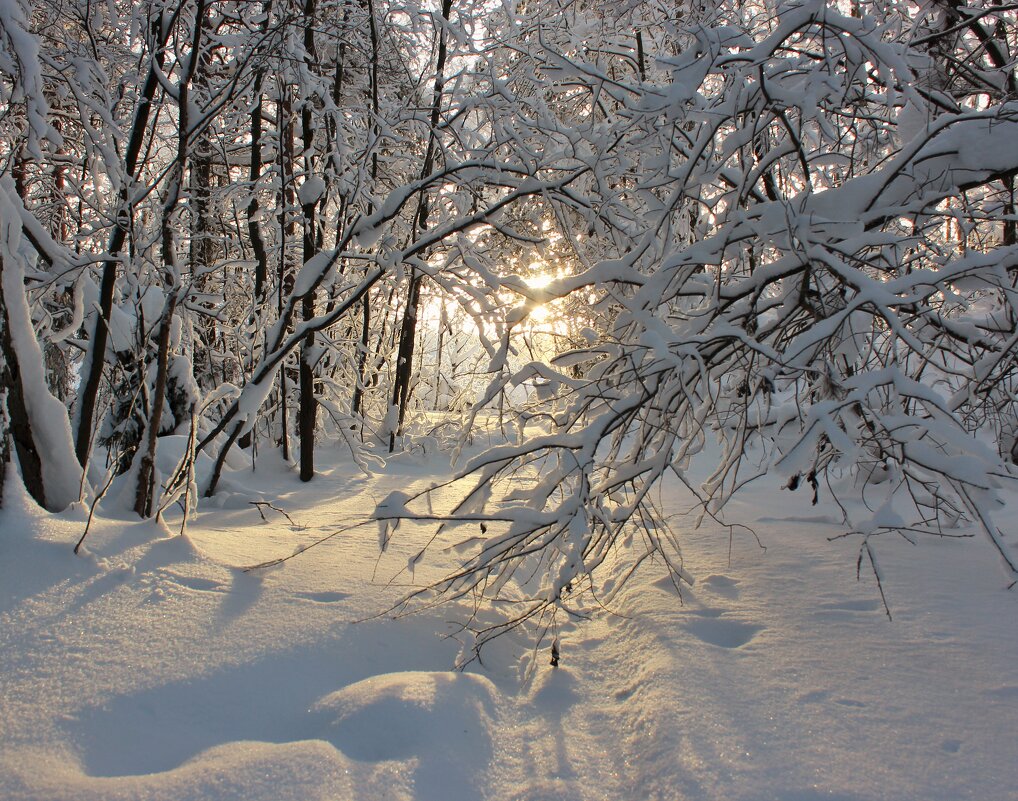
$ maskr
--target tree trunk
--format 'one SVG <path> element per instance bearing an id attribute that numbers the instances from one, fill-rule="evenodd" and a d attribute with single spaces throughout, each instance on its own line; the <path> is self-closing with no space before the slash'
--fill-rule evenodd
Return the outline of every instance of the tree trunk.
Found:
<path id="1" fill-rule="evenodd" d="M 254 302 L 250 316 L 252 327 L 257 331 L 257 320 L 267 295 L 268 269 L 268 256 L 258 219 L 260 207 L 258 199 L 258 183 L 261 176 L 262 157 L 263 109 L 263 87 L 265 72 L 261 68 L 256 71 L 252 87 L 253 103 L 250 117 L 251 139 L 248 178 L 250 185 L 251 197 L 246 209 L 247 229 L 255 260 L 255 281 Z M 255 362 L 255 342 L 253 338 L 248 353 L 248 363 L 245 367 L 245 380 Z M 267 1 L 263 3 L 264 20 L 262 24 L 262 33 L 268 28 L 272 3 Z M 239 445 L 243 448 L 251 447 L 254 435 L 254 427 L 240 438 Z"/>
<path id="2" fill-rule="evenodd" d="M 261 172 L 262 150 L 263 94 L 262 96 L 263 73 L 259 72 L 255 79 L 253 89 L 255 101 L 251 114 L 251 153 L 249 171 L 249 181 L 251 185 L 251 199 L 247 207 L 247 226 L 255 258 L 255 305 L 257 310 L 265 299 L 268 274 L 268 258 L 257 215 L 260 207 L 257 194 L 257 186 Z"/>
<path id="3" fill-rule="evenodd" d="M 149 518 L 152 513 L 155 494 L 155 458 L 157 447 L 157 441 L 166 392 L 169 358 L 169 343 L 174 311 L 177 303 L 177 295 L 174 291 L 169 296 L 161 319 L 158 345 L 156 382 L 152 394 L 147 426 L 145 451 L 141 460 L 137 482 L 134 510 L 141 518 Z"/>
<path id="4" fill-rule="evenodd" d="M 146 431 L 146 447 L 142 456 L 137 479 L 134 510 L 143 518 L 149 517 L 153 511 L 155 492 L 155 460 L 158 436 L 166 393 L 169 353 L 169 344 L 174 312 L 180 295 L 182 278 L 179 267 L 173 233 L 173 216 L 180 202 L 185 178 L 191 157 L 191 133 L 200 120 L 192 120 L 191 83 L 202 68 L 203 59 L 202 34 L 206 29 L 206 0 L 198 0 L 195 11 L 191 57 L 180 77 L 177 88 L 178 103 L 177 150 L 175 162 L 169 171 L 165 198 L 162 205 L 162 219 L 161 246 L 167 299 L 161 319 L 157 356 L 157 375 L 151 399 Z"/>
<path id="5" fill-rule="evenodd" d="M 366 365 L 369 349 L 369 339 L 371 318 L 370 303 L 370 298 L 367 294 L 361 303 L 362 309 L 361 332 L 360 343 L 357 354 L 357 373 L 351 407 L 352 415 L 362 415 L 363 392 L 367 378 L 366 373 Z"/>
<path id="6" fill-rule="evenodd" d="M 8 433 L 10 426 L 10 418 L 7 412 L 6 365 L 0 363 L 0 510 L 4 504 L 4 492 L 6 481 L 8 464 L 10 463 L 10 440 Z M 2 359 L 2 353 L 0 353 L 0 359 Z"/>
<path id="7" fill-rule="evenodd" d="M 208 126 L 204 126 L 196 134 L 187 154 L 189 179 L 187 203 L 189 207 L 190 235 L 189 259 L 192 285 L 200 295 L 204 295 L 209 285 L 209 278 L 220 254 L 219 239 L 213 234 L 213 207 L 212 198 L 213 180 L 212 143 Z M 195 315 L 194 322 L 200 344 L 194 351 L 196 374 L 207 377 L 214 386 L 215 366 L 212 354 L 220 335 L 216 316 L 212 314 Z M 208 73 L 211 57 L 209 47 L 202 47 L 194 61 L 192 84 L 187 96 L 195 95 L 197 102 L 207 101 Z M 210 22 L 206 15 L 195 24 L 203 26 L 208 34 Z M 202 306 L 211 311 L 213 305 L 203 301 Z"/>
<path id="8" fill-rule="evenodd" d="M 281 318 L 284 307 L 284 298 L 292 291 L 293 277 L 288 261 L 288 242 L 295 234 L 295 225 L 290 214 L 296 199 L 293 184 L 292 170 L 294 153 L 294 129 L 292 117 L 291 87 L 284 83 L 279 87 L 280 95 L 278 107 L 278 129 L 279 143 L 278 152 L 281 189 L 281 211 L 279 216 L 280 232 L 279 258 L 277 270 L 277 313 Z M 289 423 L 287 367 L 284 361 L 279 370 L 279 392 L 281 448 L 283 460 L 289 461 Z"/>
<path id="9" fill-rule="evenodd" d="M 261 172 L 261 150 L 263 99 L 262 89 L 264 73 L 260 70 L 256 75 L 252 89 L 255 100 L 251 115 L 251 151 L 249 167 L 249 177 L 251 197 L 246 210 L 248 233 L 255 259 L 255 294 L 250 321 L 255 328 L 258 316 L 266 297 L 266 287 L 268 276 L 268 257 L 257 216 L 260 206 L 258 199 L 258 182 Z M 253 428 L 239 439 L 240 448 L 249 448 L 252 443 L 254 431 Z M 245 370 L 245 378 L 254 362 L 254 341 L 252 341 L 248 356 L 249 362 Z M 266 12 L 266 25 L 269 16 Z"/>
<path id="10" fill-rule="evenodd" d="M 131 225 L 133 185 L 136 178 L 139 157 L 146 135 L 153 101 L 159 84 L 157 73 L 162 71 L 165 59 L 163 51 L 168 33 L 162 26 L 162 14 L 155 14 L 150 27 L 154 51 L 151 55 L 152 63 L 138 102 L 125 156 L 123 182 L 116 226 L 112 232 L 107 249 L 110 258 L 104 262 L 100 288 L 100 306 L 82 369 L 84 379 L 78 396 L 75 441 L 75 454 L 83 468 L 90 454 L 96 402 L 105 364 L 106 349 L 113 304 L 119 256 L 124 246 Z"/>
<path id="11" fill-rule="evenodd" d="M 34 441 L 21 379 L 18 358 L 12 342 L 6 304 L 0 291 L 0 368 L 0 390 L 6 397 L 6 416 L 10 426 L 10 434 L 21 470 L 22 479 L 26 489 L 39 505 L 45 508 L 46 502 L 41 460 Z M 4 455 L 0 462 L 0 471 L 5 471 L 9 453 L 8 437 L 5 431 L 0 448 Z M 0 255 L 0 279 L 4 266 L 3 257 Z M 2 477 L 0 477 L 0 502 L 2 502 Z M 4 414 L 4 409 L 0 408 L 0 415 Z"/>
<path id="12" fill-rule="evenodd" d="M 299 363 L 299 391 L 298 430 L 300 449 L 300 480 L 306 482 L 314 478 L 314 452 L 317 404 L 315 396 L 314 366 L 317 359 L 315 352 L 315 334 L 311 330 L 302 342 Z M 313 178 L 313 159 L 314 133 L 311 97 L 306 97 L 301 111 L 304 178 L 305 184 Z M 318 198 L 314 197 L 310 202 L 302 202 L 303 232 L 303 263 L 309 262 L 318 252 L 318 239 L 316 235 L 316 210 Z M 309 71 L 314 68 L 315 54 L 314 34 L 315 0 L 305 0 L 303 12 L 304 17 L 304 47 Z M 316 291 L 308 290 L 302 299 L 302 317 L 305 322 L 314 319 Z"/>
<path id="13" fill-rule="evenodd" d="M 421 283 L 424 276 L 413 269 L 408 289 L 407 300 L 401 325 L 391 405 L 398 408 L 396 427 L 389 432 L 389 452 L 394 451 L 396 437 L 402 433 L 405 417 L 412 391 L 413 368 Z M 422 178 L 429 175 L 434 167 L 437 134 L 444 84 L 444 69 L 447 57 L 447 45 L 444 27 L 436 26 L 438 45 L 436 64 L 436 74 L 430 118 L 430 127 L 425 157 L 421 174 Z M 430 207 L 426 190 L 422 190 L 416 217 L 417 232 L 422 232 L 428 228 Z M 443 22 L 448 23 L 451 16 L 452 0 L 443 0 L 441 12 Z"/>
<path id="14" fill-rule="evenodd" d="M 370 129 L 372 133 L 372 141 L 370 176 L 373 190 L 377 182 L 378 168 L 377 144 L 379 129 L 379 95 L 378 58 L 379 40 L 373 0 L 364 0 L 368 17 L 371 49 L 368 92 L 372 116 Z M 351 412 L 355 415 L 363 415 L 363 392 L 367 383 L 366 366 L 369 353 L 370 326 L 371 322 L 370 294 L 366 294 L 362 302 L 360 346 L 357 355 L 357 372 L 351 405 Z M 369 203 L 368 214 L 374 213 L 374 205 Z"/>
<path id="15" fill-rule="evenodd" d="M 0 233 L 4 240 L 0 245 L 0 393 L 6 388 L 10 430 L 26 488 L 39 504 L 51 511 L 59 511 L 79 499 L 84 480 L 82 470 L 75 457 L 70 426 L 64 404 L 51 394 L 46 381 L 43 350 L 34 332 L 31 312 L 26 294 L 23 264 L 17 255 L 22 247 L 22 232 L 18 224 L 20 200 L 14 198 L 13 183 L 9 178 L 0 182 L 0 218 L 5 219 Z"/>

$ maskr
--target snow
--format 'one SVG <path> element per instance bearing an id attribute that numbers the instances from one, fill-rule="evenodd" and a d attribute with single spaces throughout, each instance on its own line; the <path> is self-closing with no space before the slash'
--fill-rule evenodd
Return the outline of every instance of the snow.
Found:
<path id="1" fill-rule="evenodd" d="M 327 186 L 325 180 L 320 176 L 309 176 L 301 185 L 298 190 L 298 201 L 303 206 L 312 205 L 318 202 L 326 192 Z"/>
<path id="2" fill-rule="evenodd" d="M 307 294 L 320 283 L 325 272 L 332 267 L 336 260 L 335 254 L 331 251 L 323 251 L 316 254 L 303 264 L 294 282 L 293 297 L 302 297 Z"/>
<path id="3" fill-rule="evenodd" d="M 77 333 L 84 320 L 84 298 L 83 281 L 79 279 L 74 284 L 72 290 L 71 318 L 67 325 L 59 331 L 50 333 L 47 338 L 50 342 L 55 344 L 63 341 Z"/>
<path id="4" fill-rule="evenodd" d="M 24 287 L 24 256 L 20 250 L 22 239 L 19 217 L 10 197 L 13 187 L 9 178 L 4 178 L 0 190 L 0 299 L 5 305 L 13 349 L 17 355 L 21 384 L 35 448 L 39 456 L 47 506 L 58 511 L 78 501 L 83 489 L 82 470 L 75 456 L 68 416 L 64 405 L 50 393 L 46 380 L 43 354 L 34 330 Z"/>
<path id="5" fill-rule="evenodd" d="M 273 387 L 276 372 L 278 368 L 274 368 L 262 377 L 260 381 L 252 381 L 245 385 L 237 401 L 237 421 L 243 421 L 243 426 L 240 433 L 245 433 L 251 429 L 256 421 L 258 412 Z"/>
<path id="6" fill-rule="evenodd" d="M 370 475 L 357 472 L 341 449 L 321 451 L 322 473 L 307 485 L 279 458 L 263 453 L 258 470 L 227 470 L 236 503 L 203 510 L 179 537 L 179 510 L 162 525 L 98 515 L 80 558 L 70 552 L 83 527 L 80 512 L 50 515 L 37 508 L 16 481 L 8 481 L 0 529 L 0 796 L 11 801 L 361 799 L 543 801 L 603 799 L 924 799 L 1013 799 L 1018 777 L 1013 728 L 1018 702 L 1018 640 L 1015 636 L 1014 596 L 985 539 L 926 538 L 916 546 L 888 535 L 870 537 L 894 619 L 889 622 L 867 562 L 855 580 L 860 539 L 842 538 L 836 507 L 810 506 L 810 493 L 781 491 L 782 479 L 763 479 L 729 507 L 755 529 L 688 528 L 686 500 L 670 485 L 660 498 L 680 534 L 685 568 L 696 580 L 679 595 L 658 565 L 645 565 L 589 622 L 561 615 L 554 633 L 562 650 L 559 668 L 549 666 L 549 644 L 517 631 L 496 640 L 465 672 L 450 671 L 465 636 L 458 625 L 474 611 L 468 601 L 393 619 L 383 613 L 410 588 L 435 580 L 455 566 L 456 551 L 440 548 L 411 560 L 435 531 L 403 522 L 380 557 L 373 524 L 353 528 L 386 496 L 395 504 L 450 474 L 442 455 L 397 459 Z M 244 567 L 304 550 L 274 568 L 245 572 Z M 436 509 L 455 498 L 451 487 L 436 491 Z M 284 515 L 239 500 L 270 500 Z M 495 612 L 481 608 L 479 623 L 491 623 Z"/>
<path id="7" fill-rule="evenodd" d="M 167 300 L 157 287 L 152 204 L 176 196 L 182 173 L 165 165 L 172 146 L 119 155 L 132 134 L 180 117 L 183 17 L 164 9 L 165 66 L 147 3 L 122 20 L 95 8 L 95 29 L 144 67 L 122 75 L 111 52 L 87 54 L 68 27 L 29 28 L 28 2 L 0 3 L 0 98 L 28 152 L 28 211 L 6 177 L 0 190 L 0 286 L 45 478 L 50 513 L 35 506 L 10 466 L 0 524 L 0 799 L 358 799 L 530 801 L 613 800 L 1018 799 L 1015 532 L 996 527 L 1014 508 L 1018 469 L 998 455 L 1016 451 L 1013 376 L 1016 247 L 1001 245 L 1002 179 L 1018 164 L 1018 107 L 980 25 L 1014 52 L 1010 9 L 1000 5 L 961 36 L 944 37 L 941 15 L 872 3 L 857 20 L 818 0 L 784 0 L 750 16 L 722 3 L 675 19 L 655 4 L 582 20 L 543 4 L 465 5 L 440 30 L 458 44 L 452 79 L 421 36 L 392 39 L 407 13 L 359 26 L 326 14 L 320 33 L 350 33 L 349 52 L 407 56 L 418 77 L 357 71 L 353 93 L 329 99 L 334 47 L 315 49 L 306 19 L 277 19 L 275 56 L 252 58 L 271 20 L 241 3 L 212 13 L 208 28 L 232 53 L 186 101 L 191 120 L 225 110 L 217 137 L 255 144 L 244 123 L 272 75 L 299 87 L 293 105 L 322 137 L 286 171 L 285 115 L 265 113 L 260 176 L 221 197 L 223 210 L 255 200 L 272 269 L 263 308 L 251 308 L 243 223 L 226 224 L 216 248 L 222 276 L 191 287 L 171 335 L 171 389 L 202 405 L 193 421 L 163 421 L 155 480 L 168 479 L 207 431 L 187 482 L 164 494 L 165 515 L 142 523 L 130 514 L 138 468 L 110 479 L 99 437 L 88 462 L 106 502 L 74 504 L 80 479 L 64 405 L 49 393 L 34 318 L 63 319 L 67 378 L 152 339 Z M 321 332 L 305 363 L 329 349 L 331 370 L 319 380 L 326 436 L 344 436 L 351 449 L 323 442 L 309 484 L 275 451 L 293 417 L 261 413 L 281 368 L 309 330 Z M 429 278 L 418 333 L 419 405 L 447 397 L 470 409 L 468 422 L 432 415 L 387 406 L 388 346 L 412 269 Z M 321 213 L 339 225 L 336 241 L 286 281 L 287 174 L 304 209 L 325 201 L 333 178 L 342 196 Z M 97 269 L 118 264 L 107 353 L 77 353 L 80 324 L 96 331 Z M 294 324 L 298 301 L 328 286 L 341 265 L 351 285 L 333 287 L 324 316 Z M 422 169 L 417 90 L 435 77 L 435 114 Z M 233 445 L 216 496 L 197 502 L 229 423 Z M 46 98 L 56 103 L 83 146 L 61 155 Z M 77 224 L 73 242 L 56 242 L 64 199 Z M 161 82 L 149 118 L 136 77 Z M 124 251 L 108 224 L 130 218 L 132 247 Z M 167 219 L 184 243 L 198 231 L 187 215 Z M 459 473 L 439 448 L 457 428 Z M 526 265 L 555 279 L 540 287 L 513 273 Z M 357 378 L 363 419 L 345 413 L 359 362 Z M 234 440 L 257 423 L 256 457 Z M 491 360 L 487 390 L 473 368 L 482 354 Z M 399 427 L 402 453 L 387 455 L 383 441 Z M 553 356 L 570 339 L 584 348 Z"/>
<path id="8" fill-rule="evenodd" d="M 14 82 L 15 90 L 14 100 L 24 100 L 30 134 L 25 144 L 33 157 L 42 158 L 39 141 L 45 138 L 58 145 L 62 142 L 61 135 L 47 123 L 49 109 L 46 100 L 38 41 L 30 32 L 30 26 L 22 4 L 14 2 L 0 3 L 0 60 L 5 71 L 12 75 L 18 75 L 19 81 Z"/>

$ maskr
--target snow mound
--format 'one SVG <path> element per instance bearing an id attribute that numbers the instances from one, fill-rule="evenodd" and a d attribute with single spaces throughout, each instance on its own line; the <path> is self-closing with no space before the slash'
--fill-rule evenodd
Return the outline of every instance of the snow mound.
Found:
<path id="1" fill-rule="evenodd" d="M 489 740 L 489 730 L 496 703 L 497 691 L 491 681 L 479 675 L 466 673 L 410 671 L 374 676 L 350 685 L 319 700 L 311 711 L 331 718 L 332 734 L 326 737 L 350 757 L 363 761 L 379 761 L 429 755 L 434 752 L 460 751 L 461 757 Z M 450 740 L 458 741 L 455 748 Z"/>
<path id="2" fill-rule="evenodd" d="M 273 798 L 279 801 L 325 801 L 332 798 L 363 799 L 370 797 L 356 786 L 350 763 L 326 743 L 317 740 L 280 744 L 253 742 L 237 742 L 221 745 L 170 771 L 137 776 L 95 777 L 87 775 L 70 754 L 56 755 L 33 748 L 13 749 L 0 757 L 0 771 L 8 777 L 4 792 L 8 801 L 137 801 L 142 798 L 148 801 L 248 801 L 253 798 Z M 399 793 L 395 798 L 406 799 L 405 793 Z M 382 788 L 366 785 L 374 792 Z"/>
<path id="3" fill-rule="evenodd" d="M 416 759 L 417 765 L 414 780 L 418 798 L 477 799 L 491 759 L 494 721 L 499 692 L 488 678 L 470 673 L 410 671 L 378 675 L 349 685 L 320 699 L 311 710 L 328 721 L 322 738 L 331 742 L 348 757 L 364 762 Z"/>

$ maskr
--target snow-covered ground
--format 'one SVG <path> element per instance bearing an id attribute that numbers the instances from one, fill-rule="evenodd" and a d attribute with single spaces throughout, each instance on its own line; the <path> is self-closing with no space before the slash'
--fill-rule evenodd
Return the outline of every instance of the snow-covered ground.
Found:
<path id="1" fill-rule="evenodd" d="M 743 800 L 888 799 L 1018 799 L 1018 587 L 1012 591 L 991 547 L 981 540 L 926 540 L 916 547 L 889 534 L 876 544 L 893 623 L 886 616 L 871 572 L 855 575 L 858 541 L 826 539 L 840 531 L 807 496 L 761 482 L 732 513 L 752 522 L 765 550 L 747 532 L 677 526 L 695 585 L 679 597 L 661 572 L 645 568 L 596 619 L 560 629 L 561 665 L 551 668 L 546 644 L 534 657 L 533 642 L 515 634 L 498 641 L 464 673 L 449 671 L 460 648 L 453 634 L 465 608 L 449 606 L 394 620 L 379 615 L 409 588 L 400 569 L 426 532 L 403 525 L 385 556 L 379 557 L 376 528 L 356 528 L 272 569 L 246 573 L 239 568 L 287 554 L 366 515 L 390 490 L 427 485 L 449 469 L 440 459 L 404 458 L 369 477 L 358 473 L 338 451 L 332 468 L 306 486 L 283 464 L 265 460 L 256 474 L 233 474 L 219 508 L 204 510 L 182 538 L 148 523 L 98 518 L 81 557 L 70 553 L 84 526 L 81 509 L 55 518 L 40 512 L 13 483 L 0 518 L 0 798 L 14 801 L 129 799 L 283 801 L 370 799 L 563 801 L 605 799 Z M 417 582 L 451 566 L 454 554 L 436 551 L 418 571 Z M 292 518 L 263 507 L 266 523 L 249 499 L 269 499 Z"/>

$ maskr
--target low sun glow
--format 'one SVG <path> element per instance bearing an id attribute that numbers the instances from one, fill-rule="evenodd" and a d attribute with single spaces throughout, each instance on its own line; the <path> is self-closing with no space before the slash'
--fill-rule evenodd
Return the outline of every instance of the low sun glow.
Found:
<path id="1" fill-rule="evenodd" d="M 559 276 L 553 272 L 547 271 L 542 271 L 543 265 L 539 263 L 535 263 L 530 266 L 536 272 L 526 278 L 526 282 L 529 287 L 536 289 L 542 289 L 546 287 Z M 547 304 L 541 304 L 533 309 L 530 314 L 530 320 L 535 323 L 539 324 L 548 322 L 552 315 L 552 313 Z"/>

